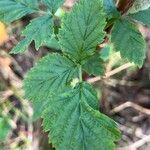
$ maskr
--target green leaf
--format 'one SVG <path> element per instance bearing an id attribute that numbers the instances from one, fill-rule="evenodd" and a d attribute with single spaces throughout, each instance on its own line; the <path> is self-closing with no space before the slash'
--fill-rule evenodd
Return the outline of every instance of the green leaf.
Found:
<path id="1" fill-rule="evenodd" d="M 138 13 L 130 14 L 129 16 L 138 21 L 143 23 L 144 24 L 148 26 L 150 26 L 150 8 L 142 11 L 136 12 Z"/>
<path id="2" fill-rule="evenodd" d="M 106 17 L 110 19 L 110 18 L 114 18 L 120 16 L 119 12 L 118 12 L 114 2 L 114 0 L 104 0 L 103 4 L 104 2 L 104 8 L 106 16 Z"/>
<path id="3" fill-rule="evenodd" d="M 30 14 L 38 10 L 35 9 L 35 5 L 34 7 L 29 3 L 29 0 L 28 0 L 28 4 L 26 0 L 0 0 L 0 14 L 4 14 L 4 21 L 9 23 L 19 19 L 24 16 L 28 14 Z M 31 0 L 30 0 L 31 3 L 33 1 Z"/>
<path id="4" fill-rule="evenodd" d="M 52 36 L 50 40 L 46 42 L 46 46 L 54 49 L 59 50 L 61 49 L 61 47 L 58 41 L 55 37 L 56 36 Z"/>
<path id="5" fill-rule="evenodd" d="M 0 12 L 0 21 L 3 21 L 4 19 L 4 14 Z"/>
<path id="6" fill-rule="evenodd" d="M 38 1 L 40 0 L 15 0 L 19 2 L 20 2 L 28 7 L 32 8 L 33 9 L 38 9 L 39 6 Z"/>
<path id="7" fill-rule="evenodd" d="M 55 13 L 60 6 L 64 3 L 64 0 L 43 0 L 43 1 L 48 7 L 49 11 L 53 14 L 55 14 Z"/>
<path id="8" fill-rule="evenodd" d="M 83 69 L 89 74 L 96 75 L 94 76 L 99 75 L 101 76 L 104 75 L 105 70 L 104 65 L 104 63 L 100 57 L 100 55 L 98 54 L 94 54 L 96 55 L 91 56 L 86 62 L 83 66 Z"/>
<path id="9" fill-rule="evenodd" d="M 7 119 L 5 118 L 0 117 L 0 141 L 4 141 L 11 129 L 10 125 L 8 123 Z"/>
<path id="10" fill-rule="evenodd" d="M 79 4 L 76 4 L 70 13 L 65 16 L 62 29 L 61 28 L 59 36 L 60 38 L 60 43 L 62 47 L 64 53 L 65 53 L 77 61 L 80 62 L 82 61 L 89 56 L 94 54 L 97 45 L 103 41 L 104 36 L 104 32 L 103 30 L 105 26 L 105 18 L 103 12 L 103 7 L 102 0 L 94 0 L 90 1 L 86 0 L 80 0 Z"/>
<path id="11" fill-rule="evenodd" d="M 35 102 L 35 105 L 40 106 L 41 106 L 41 109 L 38 109 L 42 111 L 45 106 L 49 101 L 49 99 L 48 98 L 52 96 L 67 90 L 70 86 L 69 84 L 73 78 L 77 78 L 78 76 L 78 68 L 72 61 L 65 57 L 58 54 L 50 54 L 42 59 L 28 74 L 26 80 L 25 78 L 24 87 L 26 94 L 26 98 L 33 101 L 33 105 Z"/>
<path id="12" fill-rule="evenodd" d="M 26 28 L 23 32 L 22 35 L 26 37 L 14 48 L 13 49 L 11 52 L 12 53 L 18 53 L 26 51 L 30 43 L 34 40 L 36 49 L 39 49 L 39 47 L 47 44 L 51 39 L 51 37 L 53 33 L 53 22 L 52 17 L 48 15 L 43 15 L 45 16 L 42 16 L 32 20 L 31 22 Z"/>
<path id="13" fill-rule="evenodd" d="M 111 49 L 112 51 L 111 46 L 112 45 L 109 45 L 105 46 L 105 47 L 101 49 L 100 53 L 100 57 L 104 62 L 108 60 L 109 60 L 111 53 Z"/>
<path id="14" fill-rule="evenodd" d="M 120 132 L 118 131 L 116 123 L 112 120 L 98 111 L 98 105 L 96 93 L 90 85 L 83 83 L 75 88 L 75 89 L 56 97 L 52 98 L 46 109 L 43 114 L 43 118 L 44 120 L 43 124 L 45 131 L 49 131 L 49 138 L 56 150 L 65 150 L 63 149 L 72 150 L 115 150 L 114 141 L 117 141 L 120 137 Z"/>
<path id="15" fill-rule="evenodd" d="M 145 41 L 142 36 L 137 27 L 134 23 L 129 21 L 126 19 L 121 19 L 117 21 L 116 21 L 112 31 L 111 40 L 113 44 L 116 51 L 120 51 L 121 57 L 124 58 L 125 58 L 129 61 L 134 63 L 140 67 L 143 65 L 144 60 L 146 56 L 145 52 L 146 46 Z"/>

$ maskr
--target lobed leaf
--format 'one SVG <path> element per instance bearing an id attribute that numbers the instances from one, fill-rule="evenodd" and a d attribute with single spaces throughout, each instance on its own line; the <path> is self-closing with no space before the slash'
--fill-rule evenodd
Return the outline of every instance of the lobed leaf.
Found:
<path id="1" fill-rule="evenodd" d="M 44 15 L 32 20 L 31 22 L 26 28 L 23 32 L 22 35 L 26 37 L 16 46 L 16 47 L 12 49 L 11 53 L 18 53 L 26 51 L 30 43 L 33 41 L 35 42 L 35 46 L 37 50 L 38 48 L 39 50 L 40 46 L 46 45 L 51 40 L 53 32 L 53 21 L 51 16 L 49 15 Z"/>
<path id="2" fill-rule="evenodd" d="M 49 97 L 50 97 L 57 94 L 62 92 L 63 91 L 68 91 L 66 90 L 70 87 L 69 82 L 74 78 L 78 77 L 78 69 L 76 65 L 69 59 L 59 54 L 50 54 L 45 57 L 28 73 L 27 77 L 24 82 L 24 87 L 26 95 L 26 98 L 32 101 L 34 106 L 41 106 L 39 110 L 39 115 L 43 110 L 44 106 L 49 102 Z"/>
<path id="3" fill-rule="evenodd" d="M 87 58 L 89 56 L 93 55 L 95 52 L 96 46 L 103 41 L 104 36 L 105 18 L 103 12 L 103 5 L 102 0 L 94 0 L 90 1 L 86 0 L 80 0 L 80 3 L 75 5 L 71 12 L 72 13 L 67 14 L 65 18 L 64 19 L 63 26 L 59 33 L 60 41 L 61 47 L 62 45 L 63 52 L 70 56 L 71 58 L 76 60 L 76 61 L 80 62 Z"/>
<path id="4" fill-rule="evenodd" d="M 36 11 L 37 11 L 37 0 L 32 0 L 34 1 L 30 0 L 0 0 L 0 14 L 3 14 L 4 16 L 4 21 L 9 23 L 19 19 L 24 16 L 28 14 L 30 14 Z"/>
<path id="5" fill-rule="evenodd" d="M 118 131 L 116 123 L 112 120 L 103 114 L 99 113 L 96 93 L 90 85 L 85 83 L 82 83 L 72 90 L 70 92 L 64 93 L 51 99 L 49 104 L 43 114 L 43 118 L 44 120 L 43 124 L 46 131 L 49 131 L 49 135 L 50 141 L 57 150 L 67 149 L 68 150 L 107 150 L 109 149 L 114 150 L 115 148 L 114 142 L 120 138 L 120 132 Z"/>
<path id="6" fill-rule="evenodd" d="M 140 67 L 141 67 L 143 63 L 146 56 L 145 52 L 146 46 L 145 41 L 142 36 L 142 35 L 139 31 L 137 27 L 134 23 L 129 21 L 130 20 L 124 19 L 119 19 L 121 20 L 117 20 L 115 23 L 112 31 L 111 40 L 114 46 L 115 50 L 120 52 L 122 58 L 124 58 L 128 60 L 129 61 L 134 63 Z"/>

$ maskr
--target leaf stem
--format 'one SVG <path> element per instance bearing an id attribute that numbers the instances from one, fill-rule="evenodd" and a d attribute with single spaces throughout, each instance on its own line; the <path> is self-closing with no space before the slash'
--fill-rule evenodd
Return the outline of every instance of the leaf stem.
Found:
<path id="1" fill-rule="evenodd" d="M 82 76 L 82 67 L 83 66 L 79 65 L 79 82 L 81 83 L 83 81 Z"/>

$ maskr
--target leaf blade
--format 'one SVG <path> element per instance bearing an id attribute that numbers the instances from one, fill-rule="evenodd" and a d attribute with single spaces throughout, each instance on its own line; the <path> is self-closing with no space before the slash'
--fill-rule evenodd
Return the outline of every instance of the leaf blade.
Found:
<path id="1" fill-rule="evenodd" d="M 136 13 L 130 14 L 129 16 L 138 21 L 143 23 L 144 24 L 148 26 L 150 26 L 150 8 L 142 11 L 140 11 Z"/>
<path id="2" fill-rule="evenodd" d="M 104 0 L 104 8 L 106 16 L 106 17 L 110 19 L 111 18 L 115 18 L 120 16 L 119 12 L 118 12 L 114 2 L 113 0 Z"/>
<path id="3" fill-rule="evenodd" d="M 103 12 L 103 5 L 101 0 L 95 0 L 89 1 L 85 0 L 81 0 L 78 5 L 77 3 L 71 12 L 67 15 L 66 16 L 63 23 L 63 27 L 60 31 L 59 38 L 60 36 L 60 43 L 62 47 L 64 53 L 65 53 L 71 57 L 79 62 L 80 62 L 90 55 L 94 54 L 97 45 L 103 41 L 104 35 L 105 18 Z"/>
<path id="4" fill-rule="evenodd" d="M 87 59 L 88 60 L 84 63 L 83 67 L 83 71 L 84 69 L 88 74 L 98 76 L 96 75 L 100 76 L 104 75 L 105 70 L 104 65 L 104 63 L 102 59 L 101 59 L 99 54 L 98 53 L 94 55 Z"/>
<path id="5" fill-rule="evenodd" d="M 92 92 L 94 91 L 90 85 L 86 84 L 81 84 L 83 85 L 80 85 L 75 89 L 69 93 L 64 94 L 51 100 L 51 103 L 44 112 L 43 115 L 44 122 L 43 123 L 46 131 L 50 131 L 49 136 L 51 142 L 52 142 L 54 146 L 57 150 L 66 149 L 79 150 L 77 149 L 88 150 L 98 150 L 103 147 L 103 149 L 111 149 L 111 150 L 115 149 L 113 142 L 114 141 L 118 140 L 120 136 L 120 134 L 115 123 L 110 119 L 104 115 L 98 112 L 98 108 L 93 107 L 93 105 L 88 103 L 92 101 L 98 106 L 97 99 L 96 95 Z M 95 108 L 96 110 L 93 109 Z"/>
<path id="6" fill-rule="evenodd" d="M 60 6 L 64 3 L 64 0 L 43 0 L 43 1 L 46 5 L 52 14 L 56 14 L 55 13 Z"/>
<path id="7" fill-rule="evenodd" d="M 25 0 L 20 1 L 14 0 L 16 1 L 12 0 L 1 0 L 0 3 L 0 13 L 4 15 L 4 21 L 10 23 L 14 21 L 19 19 L 28 14 L 30 14 L 36 11 L 36 9 L 33 9 L 35 8 L 29 6 L 25 1 Z"/>
<path id="8" fill-rule="evenodd" d="M 22 35 L 26 37 L 17 45 L 17 46 L 12 49 L 11 53 L 15 54 L 18 53 L 24 52 L 26 51 L 29 44 L 33 41 L 35 42 L 35 46 L 37 50 L 42 46 L 49 42 L 49 40 L 51 40 L 53 32 L 53 22 L 52 17 L 48 15 L 44 15 L 44 16 L 39 17 L 32 20 L 30 24 L 27 26 L 25 30 L 24 30 Z"/>
<path id="9" fill-rule="evenodd" d="M 146 56 L 145 50 L 146 48 L 145 39 L 144 41 L 143 37 L 139 31 L 137 27 L 134 23 L 129 21 L 130 20 L 125 19 L 121 19 L 117 21 L 116 22 L 114 26 L 112 31 L 111 40 L 114 46 L 115 50 L 115 51 L 119 51 L 121 55 L 121 57 L 126 59 L 129 61 L 134 63 L 140 67 L 143 65 L 144 60 Z"/>
<path id="10" fill-rule="evenodd" d="M 73 78 L 78 77 L 78 69 L 77 67 L 72 61 L 65 57 L 60 55 L 61 54 L 57 54 L 53 53 L 55 54 L 50 54 L 45 57 L 37 63 L 37 65 L 30 71 L 29 72 L 24 82 L 25 95 L 27 99 L 31 100 L 35 105 L 41 105 L 41 111 L 43 111 L 42 107 L 43 108 L 44 108 L 48 101 L 47 99 L 53 95 L 55 95 L 62 92 L 63 91 L 68 89 L 68 87 L 70 87 L 69 83 Z"/>

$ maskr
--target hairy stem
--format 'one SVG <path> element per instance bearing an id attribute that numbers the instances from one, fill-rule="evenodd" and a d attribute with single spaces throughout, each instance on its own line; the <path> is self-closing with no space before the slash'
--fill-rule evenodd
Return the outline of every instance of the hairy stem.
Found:
<path id="1" fill-rule="evenodd" d="M 82 67 L 83 66 L 79 65 L 79 82 L 81 83 L 83 81 L 82 76 Z"/>

